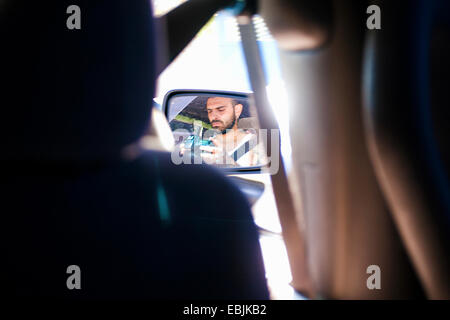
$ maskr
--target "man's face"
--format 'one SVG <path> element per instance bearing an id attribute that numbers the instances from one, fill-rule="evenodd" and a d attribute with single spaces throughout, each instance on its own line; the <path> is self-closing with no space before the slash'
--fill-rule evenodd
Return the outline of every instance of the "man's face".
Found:
<path id="1" fill-rule="evenodd" d="M 213 128 L 218 130 L 223 131 L 227 129 L 231 129 L 235 123 L 236 119 L 238 119 L 242 111 L 242 105 L 239 104 L 233 107 L 233 102 L 231 98 L 219 97 L 208 98 L 206 106 L 209 120 Z"/>

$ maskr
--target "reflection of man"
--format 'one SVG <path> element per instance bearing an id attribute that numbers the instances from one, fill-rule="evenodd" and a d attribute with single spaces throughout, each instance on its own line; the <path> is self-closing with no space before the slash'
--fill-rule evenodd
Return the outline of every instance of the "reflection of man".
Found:
<path id="1" fill-rule="evenodd" d="M 221 97 L 212 97 L 207 100 L 206 107 L 208 113 L 208 117 L 213 129 L 217 130 L 218 134 L 209 139 L 213 142 L 214 146 L 204 146 L 200 148 L 203 152 L 202 157 L 207 163 L 228 164 L 240 166 L 253 166 L 258 165 L 258 154 L 256 151 L 256 134 L 246 130 L 238 129 L 238 122 L 243 110 L 243 105 L 236 100 L 231 98 Z"/>

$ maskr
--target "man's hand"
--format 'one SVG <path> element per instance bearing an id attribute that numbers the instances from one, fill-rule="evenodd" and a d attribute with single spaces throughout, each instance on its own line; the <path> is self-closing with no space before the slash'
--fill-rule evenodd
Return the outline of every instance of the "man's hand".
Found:
<path id="1" fill-rule="evenodd" d="M 236 162 L 227 154 L 225 146 L 223 143 L 223 139 L 213 138 L 208 139 L 215 145 L 213 146 L 202 146 L 200 147 L 202 159 L 208 164 L 224 165 L 229 166 L 237 166 Z"/>

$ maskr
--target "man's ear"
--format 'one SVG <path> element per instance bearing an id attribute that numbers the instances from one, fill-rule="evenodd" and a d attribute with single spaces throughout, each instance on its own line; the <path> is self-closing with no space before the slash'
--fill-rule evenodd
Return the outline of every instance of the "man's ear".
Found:
<path id="1" fill-rule="evenodd" d="M 242 104 L 238 104 L 236 105 L 235 105 L 234 109 L 235 115 L 237 119 L 239 118 L 243 110 L 243 106 Z"/>

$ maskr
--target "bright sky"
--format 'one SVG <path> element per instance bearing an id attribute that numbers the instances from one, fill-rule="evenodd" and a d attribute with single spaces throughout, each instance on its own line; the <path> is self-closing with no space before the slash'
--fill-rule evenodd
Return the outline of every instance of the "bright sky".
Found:
<path id="1" fill-rule="evenodd" d="M 250 88 L 238 31 L 236 20 L 230 15 L 225 12 L 221 12 L 214 17 L 202 30 L 183 52 L 171 64 L 160 76 L 158 82 L 157 96 L 160 98 L 168 91 L 174 89 L 205 89 L 235 91 L 241 92 L 250 90 Z"/>
<path id="2" fill-rule="evenodd" d="M 163 15 L 179 5 L 187 1 L 188 0 L 152 0 L 154 14 L 155 16 L 159 16 Z"/>

